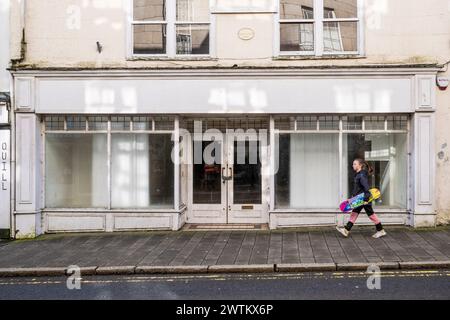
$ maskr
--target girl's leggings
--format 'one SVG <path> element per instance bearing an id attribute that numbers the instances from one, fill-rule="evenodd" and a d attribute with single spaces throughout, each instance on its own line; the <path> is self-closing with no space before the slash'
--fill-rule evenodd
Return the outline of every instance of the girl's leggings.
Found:
<path id="1" fill-rule="evenodd" d="M 375 223 L 376 229 L 377 231 L 381 231 L 383 228 L 381 223 L 374 211 L 371 204 L 369 204 L 354 209 L 351 214 L 350 219 L 345 227 L 349 232 L 358 218 L 360 212 L 364 209 L 370 220 Z"/>

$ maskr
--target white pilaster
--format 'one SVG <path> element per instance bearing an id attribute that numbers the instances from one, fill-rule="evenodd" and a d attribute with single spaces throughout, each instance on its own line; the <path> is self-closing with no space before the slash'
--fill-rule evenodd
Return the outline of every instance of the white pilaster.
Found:
<path id="1" fill-rule="evenodd" d="M 41 222 L 41 190 L 40 186 L 41 176 L 41 139 L 39 119 L 34 113 L 16 113 L 16 181 L 15 224 L 16 238 L 25 238 L 34 237 L 42 233 Z"/>
<path id="2" fill-rule="evenodd" d="M 413 127 L 413 139 L 414 143 L 413 147 L 412 168 L 412 176 L 414 189 L 413 192 L 413 215 L 410 223 L 415 227 L 434 226 L 436 218 L 435 205 L 435 174 L 436 170 L 435 165 L 435 112 L 417 112 L 414 116 L 412 121 Z"/>

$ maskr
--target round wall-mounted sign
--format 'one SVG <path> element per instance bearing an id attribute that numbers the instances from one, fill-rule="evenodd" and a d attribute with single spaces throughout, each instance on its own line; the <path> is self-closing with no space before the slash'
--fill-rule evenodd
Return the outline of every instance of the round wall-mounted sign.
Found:
<path id="1" fill-rule="evenodd" d="M 240 39 L 245 40 L 249 40 L 253 38 L 255 34 L 253 29 L 249 28 L 242 28 L 238 31 L 238 35 Z"/>

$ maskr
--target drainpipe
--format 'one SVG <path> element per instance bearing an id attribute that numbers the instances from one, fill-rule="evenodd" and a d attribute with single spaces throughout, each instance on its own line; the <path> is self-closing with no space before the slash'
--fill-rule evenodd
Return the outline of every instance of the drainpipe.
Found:
<path id="1" fill-rule="evenodd" d="M 14 78 L 11 74 L 10 79 L 10 132 L 11 130 L 10 138 L 11 142 L 10 149 L 10 208 L 10 237 L 14 239 L 16 238 L 16 227 L 15 216 L 14 214 L 16 210 L 15 202 L 16 196 L 16 150 L 15 121 L 15 103 Z"/>

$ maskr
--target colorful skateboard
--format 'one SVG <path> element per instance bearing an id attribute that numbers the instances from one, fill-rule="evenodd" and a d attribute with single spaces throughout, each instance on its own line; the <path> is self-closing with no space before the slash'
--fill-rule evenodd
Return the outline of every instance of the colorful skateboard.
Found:
<path id="1" fill-rule="evenodd" d="M 364 205 L 364 193 L 361 193 L 361 194 L 346 200 L 341 203 L 339 207 L 342 212 L 349 212 L 356 208 Z M 372 201 L 377 199 L 380 198 L 381 194 L 379 190 L 375 188 L 373 188 L 368 191 L 371 193 L 370 199 L 369 197 L 368 203 L 372 202 Z"/>

